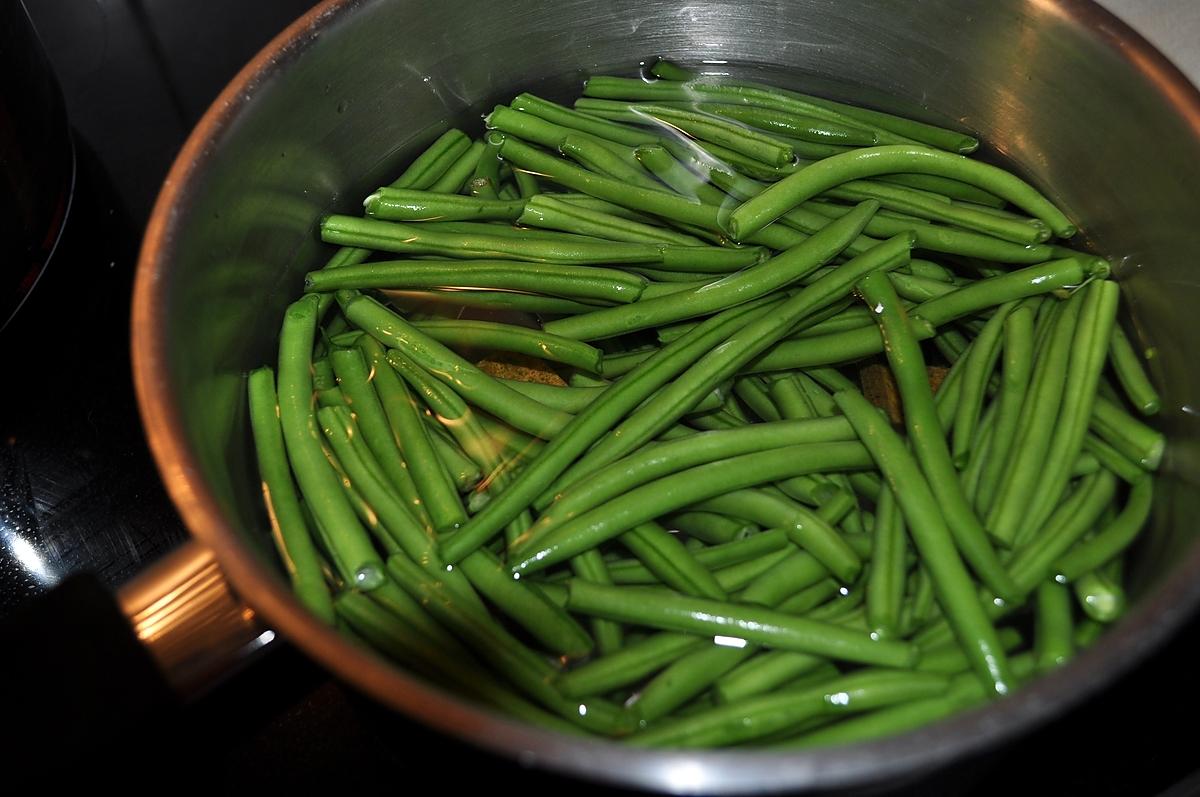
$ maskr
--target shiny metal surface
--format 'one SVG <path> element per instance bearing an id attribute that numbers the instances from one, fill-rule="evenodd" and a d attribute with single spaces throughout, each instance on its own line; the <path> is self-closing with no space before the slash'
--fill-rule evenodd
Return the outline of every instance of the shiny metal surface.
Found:
<path id="1" fill-rule="evenodd" d="M 170 685 L 183 698 L 195 697 L 246 661 L 247 657 L 273 640 L 274 632 L 263 628 L 255 612 L 233 593 L 210 549 L 199 541 L 192 540 L 164 557 L 121 588 L 116 598 L 136 635 L 149 651 Z"/>
<path id="2" fill-rule="evenodd" d="M 1200 602 L 1200 553 L 1194 519 L 1200 509 L 1200 374 L 1190 365 L 1200 359 L 1192 315 L 1200 290 L 1194 264 L 1200 241 L 1200 95 L 1170 64 L 1108 13 L 1084 0 L 928 0 L 919 4 L 842 0 L 799 0 L 756 3 L 582 2 L 504 4 L 330 0 L 297 22 L 248 65 L 208 112 L 175 163 L 148 228 L 140 263 L 133 320 L 136 379 L 146 428 L 166 484 L 189 526 L 214 552 L 238 590 L 274 626 L 327 666 L 377 698 L 437 728 L 529 763 L 600 780 L 676 792 L 759 792 L 868 783 L 929 768 L 997 743 L 1087 697 L 1160 642 Z M 313 232 L 321 213 L 349 210 L 449 122 L 475 127 L 479 112 L 523 89 L 564 96 L 591 69 L 628 69 L 652 55 L 714 61 L 714 68 L 787 77 L 792 85 L 940 121 L 948 118 L 982 134 L 997 155 L 1025 172 L 1078 222 L 1096 250 L 1116 256 L 1138 333 L 1157 352 L 1152 369 L 1162 388 L 1170 450 L 1154 528 L 1137 561 L 1138 601 L 1126 619 L 1097 646 L 1063 669 L 995 705 L 895 739 L 816 753 L 661 753 L 555 736 L 489 714 L 416 680 L 309 619 L 291 598 L 271 558 L 265 520 L 258 508 L 241 381 L 243 372 L 272 358 L 279 319 L 305 272 L 328 254 Z"/>

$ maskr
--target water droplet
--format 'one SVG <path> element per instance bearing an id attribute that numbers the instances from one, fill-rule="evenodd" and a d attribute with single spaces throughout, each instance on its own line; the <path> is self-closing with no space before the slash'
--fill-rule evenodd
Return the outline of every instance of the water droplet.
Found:
<path id="1" fill-rule="evenodd" d="M 343 100 L 337 104 L 337 113 L 341 114 L 345 112 L 349 106 L 349 101 Z"/>
<path id="2" fill-rule="evenodd" d="M 381 569 L 373 565 L 364 565 L 355 572 L 355 584 L 360 588 L 366 590 L 374 589 L 384 584 L 385 578 Z"/>

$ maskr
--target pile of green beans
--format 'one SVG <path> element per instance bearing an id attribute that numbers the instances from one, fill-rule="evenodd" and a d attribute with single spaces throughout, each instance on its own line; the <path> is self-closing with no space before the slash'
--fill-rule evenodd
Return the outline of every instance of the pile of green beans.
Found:
<path id="1" fill-rule="evenodd" d="M 1135 345 L 1118 320 L 1119 289 L 1104 259 L 1067 246 L 1075 225 L 1028 181 L 970 156 L 979 142 L 965 133 L 730 77 L 699 80 L 677 65 L 659 61 L 653 81 L 593 76 L 573 108 L 524 93 L 493 111 L 479 140 L 453 129 L 438 138 L 393 182 L 366 197 L 364 217 L 329 215 L 319 224 L 322 241 L 339 246 L 324 268 L 308 273 L 284 315 L 276 365 L 251 372 L 246 384 L 267 519 L 297 597 L 315 616 L 433 682 L 536 725 L 648 747 L 805 747 L 852 742 L 906 730 L 1005 695 L 1067 660 L 1125 611 L 1124 558 L 1150 514 L 1165 438 L 1144 420 L 1162 405 Z M 866 398 L 862 375 L 884 373 L 895 400 L 882 408 Z M 501 370 L 532 366 L 541 383 Z"/>

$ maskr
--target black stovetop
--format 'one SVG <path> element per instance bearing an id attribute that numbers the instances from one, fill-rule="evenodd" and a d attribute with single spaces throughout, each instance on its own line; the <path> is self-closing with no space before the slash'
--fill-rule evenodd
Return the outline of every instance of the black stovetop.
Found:
<path id="1" fill-rule="evenodd" d="M 75 132 L 80 171 L 75 198 L 61 246 L 29 302 L 0 338 L 8 374 L 0 425 L 0 617 L 29 602 L 69 573 L 89 569 L 113 588 L 185 538 L 187 533 L 162 489 L 142 435 L 131 385 L 128 351 L 129 294 L 140 232 L 170 159 L 209 102 L 249 56 L 310 4 L 307 0 L 207 0 L 201 3 L 28 0 L 29 10 L 58 74 Z M 463 788 L 516 786 L 527 791 L 603 791 L 521 769 L 431 733 L 373 705 L 279 640 L 262 659 L 196 704 L 183 716 L 199 777 L 222 787 L 264 785 L 409 786 L 426 783 Z M 1101 795 L 1152 795 L 1176 785 L 1171 797 L 1199 792 L 1200 754 L 1188 729 L 1200 706 L 1190 642 L 1200 627 L 1195 621 L 1170 645 L 1099 698 L 1009 748 L 902 790 L 912 794 L 1009 794 L 1022 791 Z"/>

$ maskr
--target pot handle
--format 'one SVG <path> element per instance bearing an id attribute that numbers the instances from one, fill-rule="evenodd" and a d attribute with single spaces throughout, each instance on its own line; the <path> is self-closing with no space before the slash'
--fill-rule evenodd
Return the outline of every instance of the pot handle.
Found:
<path id="1" fill-rule="evenodd" d="M 172 552 L 113 595 L 94 575 L 83 573 L 70 576 L 45 595 L 0 623 L 0 699 L 5 719 L 0 728 L 5 753 L 16 760 L 31 756 L 147 751 L 168 748 L 180 707 L 240 668 L 275 637 L 262 627 L 255 613 L 232 593 L 210 550 L 193 540 Z"/>
<path id="2" fill-rule="evenodd" d="M 136 637 L 147 649 L 165 679 L 175 693 L 188 700 L 198 697 L 242 667 L 275 638 L 274 632 L 263 627 L 254 611 L 233 592 L 210 549 L 198 541 L 191 539 L 136 576 L 118 591 L 117 600 Z"/>

